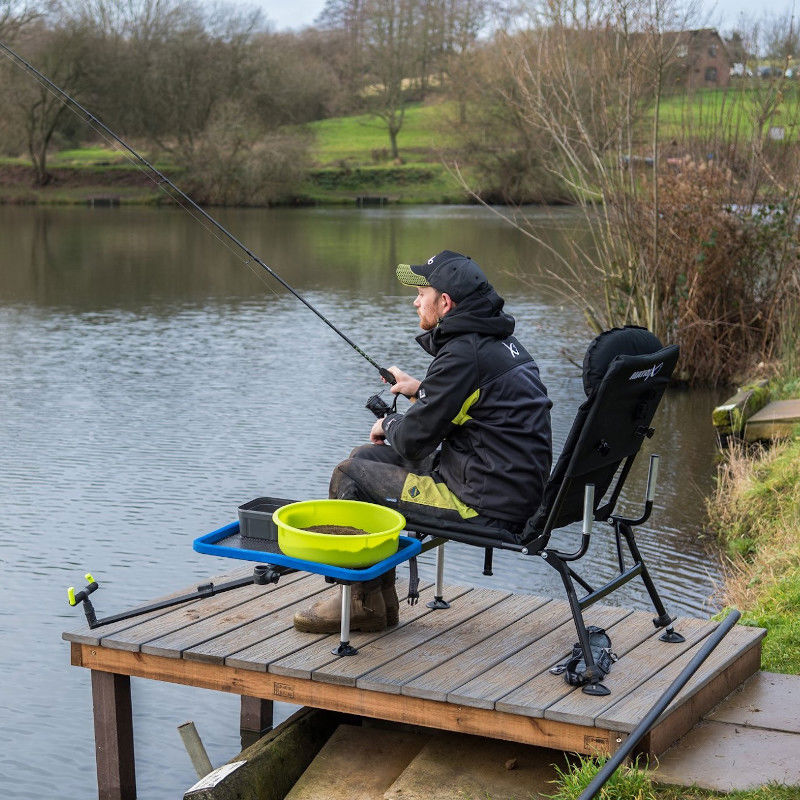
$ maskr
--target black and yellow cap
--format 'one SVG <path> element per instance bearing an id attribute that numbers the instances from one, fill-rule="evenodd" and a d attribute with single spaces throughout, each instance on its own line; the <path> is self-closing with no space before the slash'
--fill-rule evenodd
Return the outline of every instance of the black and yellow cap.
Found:
<path id="1" fill-rule="evenodd" d="M 399 264 L 396 269 L 397 278 L 403 285 L 419 287 L 431 286 L 441 292 L 447 293 L 455 303 L 460 302 L 474 292 L 489 286 L 488 280 L 479 266 L 469 257 L 453 251 L 445 250 L 430 258 L 426 263 L 419 265 Z"/>

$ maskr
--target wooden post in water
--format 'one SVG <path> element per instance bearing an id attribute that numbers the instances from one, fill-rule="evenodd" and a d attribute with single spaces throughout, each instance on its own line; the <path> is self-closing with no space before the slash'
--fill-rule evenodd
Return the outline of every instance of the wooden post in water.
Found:
<path id="1" fill-rule="evenodd" d="M 98 790 L 99 800 L 136 800 L 136 789 L 130 679 L 127 675 L 91 670 Z"/>
<path id="2" fill-rule="evenodd" d="M 242 749 L 245 749 L 256 741 L 273 728 L 273 701 L 260 698 L 241 695 L 240 730 Z"/>

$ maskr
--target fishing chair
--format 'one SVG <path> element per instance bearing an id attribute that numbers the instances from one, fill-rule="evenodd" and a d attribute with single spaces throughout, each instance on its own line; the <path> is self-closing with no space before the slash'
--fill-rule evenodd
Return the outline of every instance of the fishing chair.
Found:
<path id="1" fill-rule="evenodd" d="M 577 632 L 582 659 L 577 681 L 588 694 L 609 694 L 609 690 L 601 682 L 605 672 L 596 662 L 582 611 L 640 575 L 657 614 L 653 625 L 666 629 L 660 640 L 667 642 L 685 641 L 672 627 L 673 617 L 667 613 L 636 544 L 633 529 L 647 520 L 652 512 L 659 456 L 651 455 L 644 508 L 640 517 L 633 520 L 614 513 L 620 494 L 644 439 L 654 435 L 651 423 L 678 359 L 678 346 L 663 347 L 658 338 L 642 327 L 628 326 L 601 333 L 589 346 L 583 363 L 583 383 L 587 399 L 579 408 L 561 454 L 545 486 L 540 507 L 527 522 L 520 535 L 466 523 L 448 523 L 416 516 L 407 519 L 407 530 L 419 538 L 434 537 L 423 544 L 423 550 L 438 546 L 436 593 L 431 608 L 448 608 L 442 596 L 444 541 L 451 540 L 485 548 L 484 574 L 492 575 L 492 555 L 495 547 L 541 558 L 561 575 Z M 619 574 L 597 589 L 575 572 L 572 565 L 586 555 L 590 544 L 593 522 L 606 522 L 613 528 Z M 551 537 L 562 528 L 583 520 L 581 543 L 575 552 L 565 552 L 550 545 Z M 626 568 L 623 540 L 634 563 Z M 576 583 L 587 593 L 579 598 Z"/>

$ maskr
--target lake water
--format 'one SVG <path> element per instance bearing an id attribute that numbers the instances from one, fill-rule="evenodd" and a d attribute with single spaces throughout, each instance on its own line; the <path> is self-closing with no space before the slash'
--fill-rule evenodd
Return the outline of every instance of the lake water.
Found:
<path id="1" fill-rule="evenodd" d="M 91 797 L 96 786 L 89 672 L 69 666 L 69 650 L 60 633 L 81 626 L 83 614 L 67 605 L 66 590 L 90 570 L 102 586 L 92 599 L 102 617 L 242 564 L 193 553 L 192 539 L 236 518 L 237 505 L 258 496 L 325 497 L 330 470 L 355 445 L 365 441 L 373 420 L 363 402 L 381 387 L 376 371 L 265 272 L 242 261 L 179 209 L 37 209 L 0 207 L 0 559 L 4 584 L 0 616 L 0 784 L 12 798 Z M 578 363 L 590 338 L 578 312 L 558 297 L 547 271 L 554 259 L 488 211 L 473 206 L 374 209 L 224 210 L 217 217 L 376 360 L 422 376 L 429 358 L 417 347 L 413 296 L 394 280 L 394 265 L 448 248 L 466 251 L 486 268 L 517 321 L 517 334 L 536 357 L 552 398 L 555 447 L 558 453 L 583 395 Z M 701 539 L 704 495 L 712 486 L 715 452 L 710 417 L 718 392 L 669 392 L 654 422 L 658 432 L 645 450 L 662 454 L 656 508 L 638 540 L 669 611 L 699 615 L 712 613 L 717 567 Z M 196 780 L 176 727 L 194 719 L 215 766 L 239 752 L 238 697 L 134 679 L 133 690 L 137 780 L 141 799 L 177 797 Z M 494 577 L 482 576 L 482 551 L 458 545 L 447 548 L 449 579 L 562 597 L 558 575 L 539 560 L 496 552 Z M 556 249 L 581 230 L 571 212 L 532 212 Z M 609 577 L 615 568 L 611 547 L 595 546 L 586 560 L 590 581 Z M 641 456 L 624 496 L 633 515 L 644 489 L 647 459 Z M 616 594 L 611 602 L 649 608 L 639 581 Z M 433 558 L 423 556 L 422 575 L 434 576 Z M 595 538 L 610 546 L 605 527 Z M 278 705 L 279 717 L 293 709 Z"/>

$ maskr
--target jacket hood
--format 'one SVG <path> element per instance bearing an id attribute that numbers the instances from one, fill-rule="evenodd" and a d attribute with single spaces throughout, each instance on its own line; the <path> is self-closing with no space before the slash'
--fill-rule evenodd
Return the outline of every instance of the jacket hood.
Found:
<path id="1" fill-rule="evenodd" d="M 416 337 L 420 346 L 430 354 L 435 355 L 448 340 L 457 336 L 472 333 L 503 339 L 511 335 L 515 327 L 514 317 L 502 311 L 505 302 L 490 285 L 485 289 L 474 293 L 466 298 L 447 314 L 435 328 Z"/>

